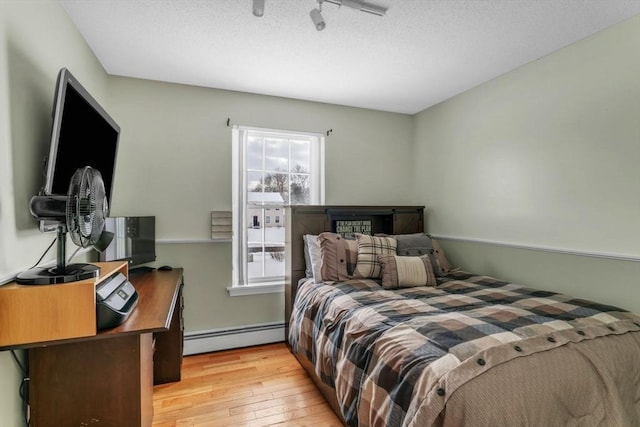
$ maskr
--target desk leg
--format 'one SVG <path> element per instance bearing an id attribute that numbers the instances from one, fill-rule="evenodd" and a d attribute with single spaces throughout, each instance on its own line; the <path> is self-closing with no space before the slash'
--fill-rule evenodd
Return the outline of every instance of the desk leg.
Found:
<path id="1" fill-rule="evenodd" d="M 153 413 L 153 362 L 152 333 L 126 335 L 34 348 L 29 350 L 30 400 L 31 427 L 64 426 L 90 426 L 94 424 L 109 426 L 128 427 L 151 426 Z"/>

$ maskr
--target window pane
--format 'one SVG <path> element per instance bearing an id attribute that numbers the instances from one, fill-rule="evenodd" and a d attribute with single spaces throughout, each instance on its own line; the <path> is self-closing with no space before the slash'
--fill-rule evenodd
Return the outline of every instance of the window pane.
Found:
<path id="1" fill-rule="evenodd" d="M 310 141 L 297 141 L 293 140 L 295 141 L 291 141 L 291 172 L 306 173 L 310 173 Z"/>
<path id="2" fill-rule="evenodd" d="M 265 169 L 269 171 L 281 171 L 285 172 L 288 171 L 289 165 L 289 145 L 287 140 L 279 139 L 265 138 Z"/>
<path id="3" fill-rule="evenodd" d="M 266 203 L 279 204 L 289 204 L 289 175 L 284 173 L 267 173 L 264 177 L 264 190 L 265 194 L 264 197 Z"/>
<path id="4" fill-rule="evenodd" d="M 310 175 L 306 174 L 290 174 L 291 184 L 291 204 L 311 204 L 311 196 L 310 179 Z"/>
<path id="5" fill-rule="evenodd" d="M 247 202 L 251 204 L 251 203 L 255 203 L 262 204 L 265 202 L 263 193 L 264 189 L 264 176 L 262 172 L 247 172 Z"/>
<path id="6" fill-rule="evenodd" d="M 247 253 L 247 273 L 249 282 L 257 282 L 274 278 L 279 278 L 284 276 L 284 244 L 285 230 L 280 224 L 284 223 L 284 210 L 272 208 L 248 208 Z M 269 217 L 270 221 L 266 220 Z"/>
<path id="7" fill-rule="evenodd" d="M 247 240 L 246 244 L 247 252 L 247 273 L 249 281 L 258 277 L 262 277 L 264 268 L 263 245 L 263 222 L 264 208 L 247 207 Z"/>
<path id="8" fill-rule="evenodd" d="M 258 243 L 262 242 L 262 236 L 263 214 L 263 209 L 258 207 L 248 207 L 247 212 L 247 228 L 248 226 L 247 241 L 250 243 Z"/>
<path id="9" fill-rule="evenodd" d="M 272 218 L 271 223 L 266 225 L 265 229 L 264 238 L 265 253 L 264 260 L 264 274 L 265 278 L 284 277 L 285 272 L 284 263 L 284 250 L 285 228 L 280 225 L 284 223 L 283 215 L 285 210 L 272 208 L 266 210 Z M 272 221 L 275 217 L 276 221 Z"/>
<path id="10" fill-rule="evenodd" d="M 262 138 L 255 137 L 249 136 L 247 140 L 246 159 L 246 163 L 247 169 L 254 170 L 259 170 L 263 169 L 263 143 Z"/>

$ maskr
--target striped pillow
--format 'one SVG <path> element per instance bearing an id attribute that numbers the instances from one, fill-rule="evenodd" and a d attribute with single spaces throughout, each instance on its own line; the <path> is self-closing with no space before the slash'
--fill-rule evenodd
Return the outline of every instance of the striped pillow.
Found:
<path id="1" fill-rule="evenodd" d="M 443 250 L 437 241 L 425 233 L 414 233 L 394 235 L 383 234 L 381 233 L 373 236 L 379 236 L 394 237 L 397 242 L 397 247 L 396 254 L 400 256 L 419 256 L 425 254 L 432 254 L 431 261 L 435 276 L 445 276 L 452 268 Z"/>
<path id="2" fill-rule="evenodd" d="M 358 247 L 357 263 L 354 273 L 354 277 L 358 278 L 379 279 L 382 275 L 382 270 L 380 262 L 378 260 L 378 256 L 385 255 L 395 255 L 396 251 L 396 240 L 391 237 L 377 237 L 356 233 L 355 235 Z"/>
<path id="3" fill-rule="evenodd" d="M 405 287 L 428 286 L 436 286 L 437 283 L 432 264 L 430 255 L 411 256 L 381 255 L 378 259 L 382 266 L 382 286 L 386 289 L 396 289 Z"/>

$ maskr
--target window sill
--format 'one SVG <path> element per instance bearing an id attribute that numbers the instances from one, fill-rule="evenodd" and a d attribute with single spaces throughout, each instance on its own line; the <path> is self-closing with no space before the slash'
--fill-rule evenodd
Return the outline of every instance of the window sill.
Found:
<path id="1" fill-rule="evenodd" d="M 233 297 L 238 296 L 254 295 L 265 294 L 280 293 L 284 292 L 284 282 L 273 282 L 257 285 L 233 286 L 227 288 L 229 295 Z"/>

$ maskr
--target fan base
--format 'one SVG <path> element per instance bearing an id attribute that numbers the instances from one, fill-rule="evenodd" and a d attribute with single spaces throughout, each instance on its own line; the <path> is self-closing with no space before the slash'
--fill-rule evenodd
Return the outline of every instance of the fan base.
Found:
<path id="1" fill-rule="evenodd" d="M 19 274 L 16 279 L 16 283 L 24 285 L 36 285 L 59 284 L 94 278 L 99 275 L 99 267 L 91 264 L 70 264 L 61 268 L 57 267 L 46 267 L 30 269 Z"/>

